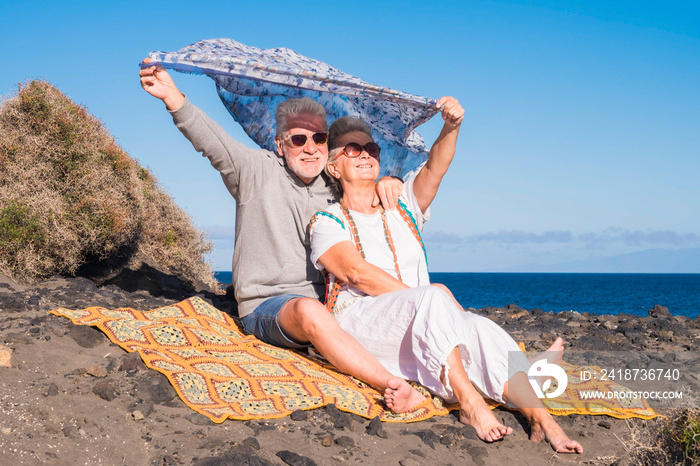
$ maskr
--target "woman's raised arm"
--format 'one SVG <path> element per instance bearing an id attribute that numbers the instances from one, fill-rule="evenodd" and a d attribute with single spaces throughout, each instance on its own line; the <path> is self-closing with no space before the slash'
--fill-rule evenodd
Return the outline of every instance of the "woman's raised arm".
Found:
<path id="1" fill-rule="evenodd" d="M 445 96 L 438 100 L 436 105 L 442 108 L 442 116 L 444 120 L 442 131 L 431 148 L 428 160 L 416 177 L 414 183 L 414 192 L 422 212 L 426 211 L 436 196 L 441 181 L 448 169 L 455 154 L 457 139 L 465 111 L 456 99 L 452 97 Z"/>

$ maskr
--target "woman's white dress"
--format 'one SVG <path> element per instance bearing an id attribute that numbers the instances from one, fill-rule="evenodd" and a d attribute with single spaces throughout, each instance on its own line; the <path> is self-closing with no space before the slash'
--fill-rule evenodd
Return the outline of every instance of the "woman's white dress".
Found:
<path id="1" fill-rule="evenodd" d="M 339 292 L 334 314 L 340 326 L 368 350 L 394 375 L 421 383 L 433 393 L 451 402 L 456 400 L 449 386 L 449 369 L 445 361 L 455 347 L 459 348 L 464 366 L 472 383 L 486 396 L 499 402 L 504 402 L 502 397 L 504 384 L 516 371 L 528 371 L 529 364 L 514 340 L 503 330 L 488 319 L 460 309 L 447 293 L 437 287 L 430 285 L 425 251 L 419 233 L 430 214 L 421 212 L 413 191 L 413 177 L 404 184 L 404 192 L 400 199 L 408 216 L 402 216 L 399 209 L 384 212 L 395 249 L 402 280 L 410 289 L 372 297 L 347 284 L 343 284 Z M 350 211 L 367 261 L 397 278 L 394 256 L 386 240 L 380 211 L 371 215 Z M 318 260 L 331 246 L 344 241 L 352 241 L 351 225 L 337 203 L 325 211 L 316 214 L 311 223 L 311 260 L 319 270 L 325 271 Z M 443 369 L 448 382 L 446 387 L 439 379 Z M 336 280 L 329 274 L 330 284 Z M 408 222 L 413 222 L 415 228 L 411 228 Z"/>

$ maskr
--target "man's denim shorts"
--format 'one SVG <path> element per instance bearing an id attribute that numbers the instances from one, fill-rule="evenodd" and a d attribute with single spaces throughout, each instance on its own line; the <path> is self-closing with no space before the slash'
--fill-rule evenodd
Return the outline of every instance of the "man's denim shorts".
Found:
<path id="1" fill-rule="evenodd" d="M 281 329 L 277 321 L 277 317 L 282 307 L 290 300 L 296 298 L 304 298 L 305 296 L 294 294 L 287 294 L 274 297 L 268 299 L 261 304 L 250 314 L 241 319 L 245 330 L 249 333 L 254 335 L 260 340 L 272 345 L 285 348 L 298 349 L 307 349 L 311 344 L 301 344 L 293 341 L 286 336 Z"/>

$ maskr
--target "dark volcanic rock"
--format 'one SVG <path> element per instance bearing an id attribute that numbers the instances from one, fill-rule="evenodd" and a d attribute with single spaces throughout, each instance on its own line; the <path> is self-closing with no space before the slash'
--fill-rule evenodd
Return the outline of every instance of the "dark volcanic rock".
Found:
<path id="1" fill-rule="evenodd" d="M 468 446 L 467 451 L 471 457 L 474 464 L 479 465 L 485 465 L 489 454 L 487 448 L 482 446 Z"/>
<path id="2" fill-rule="evenodd" d="M 104 380 L 95 384 L 93 387 L 92 392 L 97 395 L 101 398 L 107 401 L 111 401 L 116 398 L 118 394 L 118 390 L 116 386 L 112 381 L 108 380 Z"/>
<path id="3" fill-rule="evenodd" d="M 657 305 L 655 305 L 654 308 L 648 311 L 648 316 L 655 318 L 664 317 L 668 318 L 672 318 L 673 317 L 671 313 L 669 312 L 668 308 L 663 306 Z"/>
<path id="4" fill-rule="evenodd" d="M 260 445 L 257 439 L 253 437 L 248 437 L 242 442 L 240 443 L 241 447 L 256 451 L 260 450 Z"/>
<path id="5" fill-rule="evenodd" d="M 188 415 L 184 417 L 189 420 L 193 424 L 201 426 L 214 424 L 212 420 L 200 413 L 195 412 Z"/>
<path id="6" fill-rule="evenodd" d="M 585 335 L 576 340 L 576 345 L 577 349 L 586 350 L 598 350 L 606 346 L 606 341 L 601 338 L 595 336 Z"/>
<path id="7" fill-rule="evenodd" d="M 19 313 L 25 311 L 27 307 L 26 299 L 20 295 L 18 295 L 15 293 L 10 293 L 0 292 L 0 310 L 7 312 Z"/>
<path id="8" fill-rule="evenodd" d="M 290 418 L 294 421 L 304 421 L 308 419 L 308 414 L 306 411 L 302 410 L 298 409 L 300 410 L 296 410 L 290 414 Z"/>
<path id="9" fill-rule="evenodd" d="M 50 383 L 48 388 L 46 392 L 45 391 L 44 396 L 54 396 L 58 395 L 59 392 L 58 387 L 54 382 Z"/>
<path id="10" fill-rule="evenodd" d="M 247 422 L 244 424 L 254 431 L 254 435 L 257 436 L 263 431 L 274 430 L 275 426 L 263 420 L 261 421 L 256 421 L 252 420 Z"/>
<path id="11" fill-rule="evenodd" d="M 136 391 L 137 395 L 144 401 L 148 401 L 154 404 L 166 404 L 172 400 L 177 396 L 177 393 L 165 376 L 155 371 L 147 371 L 141 380 Z"/>
<path id="12" fill-rule="evenodd" d="M 355 443 L 353 439 L 347 436 L 342 436 L 335 439 L 334 443 L 341 447 L 348 449 L 354 447 Z"/>
<path id="13" fill-rule="evenodd" d="M 421 430 L 413 432 L 407 431 L 402 433 L 405 435 L 415 435 L 419 437 L 423 443 L 429 446 L 433 449 L 435 449 L 435 443 L 440 443 L 440 437 L 436 433 L 431 430 Z"/>
<path id="14" fill-rule="evenodd" d="M 194 460 L 192 464 L 195 466 L 258 466 L 273 466 L 273 463 L 252 454 L 248 454 L 235 451 L 230 451 L 219 457 L 208 457 Z"/>
<path id="15" fill-rule="evenodd" d="M 351 430 L 351 418 L 348 414 L 341 411 L 333 404 L 328 404 L 325 408 L 326 413 L 333 419 L 333 425 L 335 429 L 346 429 Z"/>
<path id="16" fill-rule="evenodd" d="M 373 435 L 377 436 L 381 438 L 386 438 L 388 437 L 386 433 L 383 429 L 382 422 L 378 416 L 371 420 L 366 428 L 366 433 L 369 435 Z"/>
<path id="17" fill-rule="evenodd" d="M 133 373 L 146 368 L 145 364 L 139 354 L 135 352 L 131 353 L 127 353 L 121 357 L 121 363 L 118 368 L 119 371 L 124 371 L 129 373 Z"/>
<path id="18" fill-rule="evenodd" d="M 90 326 L 84 325 L 74 325 L 69 329 L 68 335 L 75 340 L 78 345 L 85 348 L 91 348 L 101 344 L 107 340 L 103 333 Z"/>
<path id="19" fill-rule="evenodd" d="M 287 464 L 291 466 L 317 466 L 316 462 L 309 458 L 300 455 L 290 451 L 284 450 L 276 453 L 279 458 Z"/>

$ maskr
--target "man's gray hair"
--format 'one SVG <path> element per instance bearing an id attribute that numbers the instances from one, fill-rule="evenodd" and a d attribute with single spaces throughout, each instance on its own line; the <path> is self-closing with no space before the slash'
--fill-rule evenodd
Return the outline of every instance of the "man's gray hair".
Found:
<path id="1" fill-rule="evenodd" d="M 275 112 L 276 130 L 276 135 L 280 136 L 289 129 L 288 122 L 295 117 L 302 115 L 315 115 L 322 119 L 324 130 L 327 126 L 326 112 L 323 106 L 311 98 L 305 97 L 285 100 L 279 104 Z"/>

